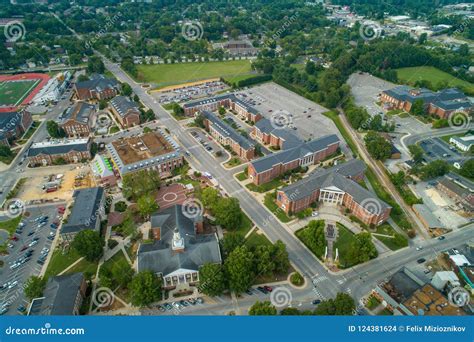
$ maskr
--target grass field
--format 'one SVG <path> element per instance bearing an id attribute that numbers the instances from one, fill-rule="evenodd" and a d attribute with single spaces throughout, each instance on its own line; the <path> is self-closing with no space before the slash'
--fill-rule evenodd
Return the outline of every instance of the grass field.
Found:
<path id="1" fill-rule="evenodd" d="M 0 83 L 0 106 L 16 106 L 20 104 L 35 87 L 40 81 L 38 80 L 23 80 L 21 81 L 5 81 Z"/>
<path id="2" fill-rule="evenodd" d="M 436 87 L 437 84 L 443 81 L 448 82 L 449 86 L 454 87 L 461 87 L 467 90 L 470 94 L 474 93 L 474 84 L 468 82 L 455 77 L 445 72 L 433 67 L 427 66 L 423 66 L 421 67 L 417 67 L 401 68 L 396 70 L 399 79 L 405 83 L 412 84 L 418 80 L 426 80 L 432 83 L 432 85 Z"/>
<path id="3" fill-rule="evenodd" d="M 148 83 L 155 83 L 159 87 L 211 78 L 222 77 L 230 78 L 239 77 L 250 73 L 251 69 L 251 63 L 247 60 L 237 60 L 235 61 L 215 62 L 183 63 L 170 64 L 148 65 L 137 65 L 139 76 L 139 80 Z"/>

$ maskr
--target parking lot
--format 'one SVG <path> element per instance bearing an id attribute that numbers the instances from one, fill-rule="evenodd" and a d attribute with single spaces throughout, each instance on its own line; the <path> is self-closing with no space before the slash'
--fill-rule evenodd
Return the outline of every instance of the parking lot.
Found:
<path id="1" fill-rule="evenodd" d="M 442 159 L 446 161 L 451 164 L 457 161 L 461 161 L 469 159 L 469 157 L 464 156 L 457 151 L 455 147 L 451 146 L 441 139 L 439 138 L 430 138 L 432 139 L 427 139 L 420 142 L 420 147 L 424 150 L 426 154 L 425 158 L 429 161 Z"/>
<path id="2" fill-rule="evenodd" d="M 200 129 L 196 128 L 189 129 L 190 133 L 196 141 L 196 146 L 191 147 L 188 152 L 192 152 L 192 149 L 197 148 L 200 143 L 206 150 L 209 153 L 217 160 L 220 164 L 229 158 L 229 153 L 225 149 L 225 148 L 218 143 L 210 136 L 204 132 Z M 222 156 L 216 156 L 216 151 L 222 151 Z"/>
<path id="3" fill-rule="evenodd" d="M 218 92 L 222 91 L 229 88 L 226 84 L 218 80 L 208 81 L 209 82 L 200 83 L 198 82 L 192 83 L 188 86 L 179 87 L 170 87 L 169 91 L 167 88 L 157 91 L 150 92 L 154 98 L 160 103 L 164 104 L 174 102 L 180 103 L 203 97 L 209 97 L 214 95 Z"/>
<path id="4" fill-rule="evenodd" d="M 45 259 L 50 252 L 52 243 L 57 234 L 57 230 L 50 227 L 53 222 L 59 220 L 57 208 L 65 203 L 59 204 L 27 207 L 23 217 L 22 222 L 19 226 L 24 226 L 14 234 L 14 240 L 10 240 L 10 246 L 8 247 L 9 255 L 1 256 L 0 259 L 4 262 L 4 266 L 0 270 L 0 309 L 3 314 L 12 315 L 22 314 L 27 307 L 27 301 L 24 296 L 23 291 L 26 282 L 29 277 L 40 274 L 43 265 L 37 262 L 40 259 Z"/>

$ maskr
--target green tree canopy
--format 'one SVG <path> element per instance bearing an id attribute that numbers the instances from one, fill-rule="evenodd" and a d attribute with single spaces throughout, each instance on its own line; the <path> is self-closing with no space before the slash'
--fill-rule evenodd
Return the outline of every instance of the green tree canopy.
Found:
<path id="1" fill-rule="evenodd" d="M 200 292 L 210 296 L 217 296 L 222 294 L 226 288 L 226 281 L 223 266 L 219 264 L 213 264 L 207 263 L 202 266 L 199 271 L 199 277 L 200 281 L 199 288 Z"/>
<path id="2" fill-rule="evenodd" d="M 259 302 L 261 301 L 256 301 L 249 310 L 249 315 L 256 316 L 265 316 L 276 315 L 277 313 L 276 307 L 272 305 L 270 301 L 265 301 Z"/>
<path id="3" fill-rule="evenodd" d="M 95 261 L 99 259 L 103 254 L 103 247 L 105 243 L 103 239 L 98 232 L 90 229 L 86 229 L 81 231 L 77 233 L 71 245 L 79 254 L 89 261 Z"/>
<path id="4" fill-rule="evenodd" d="M 316 315 L 352 315 L 355 308 L 355 303 L 353 298 L 349 295 L 345 293 L 338 293 L 335 299 L 330 299 L 322 301 L 315 310 L 314 313 Z"/>
<path id="5" fill-rule="evenodd" d="M 25 296 L 31 301 L 35 298 L 41 297 L 43 294 L 44 289 L 46 282 L 46 280 L 37 276 L 31 276 L 27 281 L 24 290 Z"/>
<path id="6" fill-rule="evenodd" d="M 226 278 L 228 279 L 229 285 L 230 290 L 238 294 L 239 294 L 245 291 L 251 286 L 254 279 L 253 270 L 253 255 L 245 246 L 241 246 L 236 248 L 231 252 L 225 261 L 224 265 L 226 273 Z"/>
<path id="7" fill-rule="evenodd" d="M 48 120 L 46 124 L 47 130 L 51 138 L 62 138 L 66 135 L 63 129 L 59 127 L 58 123 L 52 120 Z"/>
<path id="8" fill-rule="evenodd" d="M 141 196 L 150 194 L 154 191 L 159 189 L 161 184 L 161 178 L 157 170 L 141 170 L 132 174 L 126 174 L 123 178 L 123 184 L 122 191 L 125 197 L 137 201 Z"/>
<path id="9" fill-rule="evenodd" d="M 160 278 L 155 274 L 150 271 L 142 271 L 135 275 L 132 280 L 130 284 L 129 288 L 131 292 L 131 301 L 134 306 L 142 307 L 150 304 L 161 299 L 162 283 Z"/>
<path id="10" fill-rule="evenodd" d="M 154 196 L 150 194 L 145 194 L 138 198 L 137 203 L 137 207 L 138 211 L 143 218 L 148 219 L 152 213 L 156 212 L 159 208 L 159 207 Z"/>

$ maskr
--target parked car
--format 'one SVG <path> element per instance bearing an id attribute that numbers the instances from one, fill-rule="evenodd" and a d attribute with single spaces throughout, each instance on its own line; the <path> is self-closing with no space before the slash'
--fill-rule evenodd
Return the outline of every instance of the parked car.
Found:
<path id="1" fill-rule="evenodd" d="M 423 249 L 423 247 L 421 246 L 419 246 L 415 248 L 417 249 L 415 250 L 419 251 Z"/>
<path id="2" fill-rule="evenodd" d="M 260 286 L 256 288 L 258 289 L 257 290 L 263 293 L 263 294 L 267 294 L 268 292 L 264 287 Z"/>
<path id="3" fill-rule="evenodd" d="M 266 286 L 263 286 L 266 291 L 271 292 L 273 291 L 273 288 L 270 286 L 264 285 Z"/>
<path id="4" fill-rule="evenodd" d="M 313 300 L 312 303 L 314 305 L 320 304 L 321 302 L 321 300 L 317 299 L 315 300 Z"/>
<path id="5" fill-rule="evenodd" d="M 425 262 L 427 260 L 425 258 L 421 258 L 417 260 L 417 263 L 421 264 Z"/>
<path id="6" fill-rule="evenodd" d="M 196 300 L 197 303 L 199 304 L 203 304 L 204 302 L 204 300 L 200 297 L 199 296 Z"/>

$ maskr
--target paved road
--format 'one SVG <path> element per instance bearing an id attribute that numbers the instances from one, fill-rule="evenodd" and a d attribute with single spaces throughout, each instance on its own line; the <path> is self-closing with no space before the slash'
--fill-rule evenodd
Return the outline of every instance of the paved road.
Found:
<path id="1" fill-rule="evenodd" d="M 107 69 L 113 73 L 120 81 L 129 83 L 133 90 L 147 107 L 153 109 L 159 121 L 167 127 L 183 146 L 187 150 L 191 152 L 190 164 L 200 171 L 208 171 L 216 178 L 222 188 L 232 196 L 238 199 L 242 208 L 257 226 L 261 228 L 273 242 L 279 239 L 286 244 L 290 259 L 295 266 L 309 279 L 317 283 L 317 290 L 322 298 L 330 298 L 340 291 L 348 291 L 358 299 L 371 289 L 378 281 L 382 280 L 392 273 L 396 272 L 399 268 L 425 255 L 431 254 L 435 251 L 464 242 L 474 237 L 471 229 L 465 228 L 456 233 L 452 233 L 445 241 L 429 240 L 422 242 L 426 247 L 423 251 L 417 252 L 415 248 L 408 248 L 395 253 L 389 253 L 384 257 L 335 275 L 328 272 L 304 246 L 259 202 L 245 190 L 241 186 L 232 176 L 232 171 L 224 170 L 205 149 L 192 138 L 182 126 L 176 121 L 143 89 L 116 65 L 103 58 Z M 308 291 L 312 292 L 314 298 L 314 292 L 311 287 Z"/>

